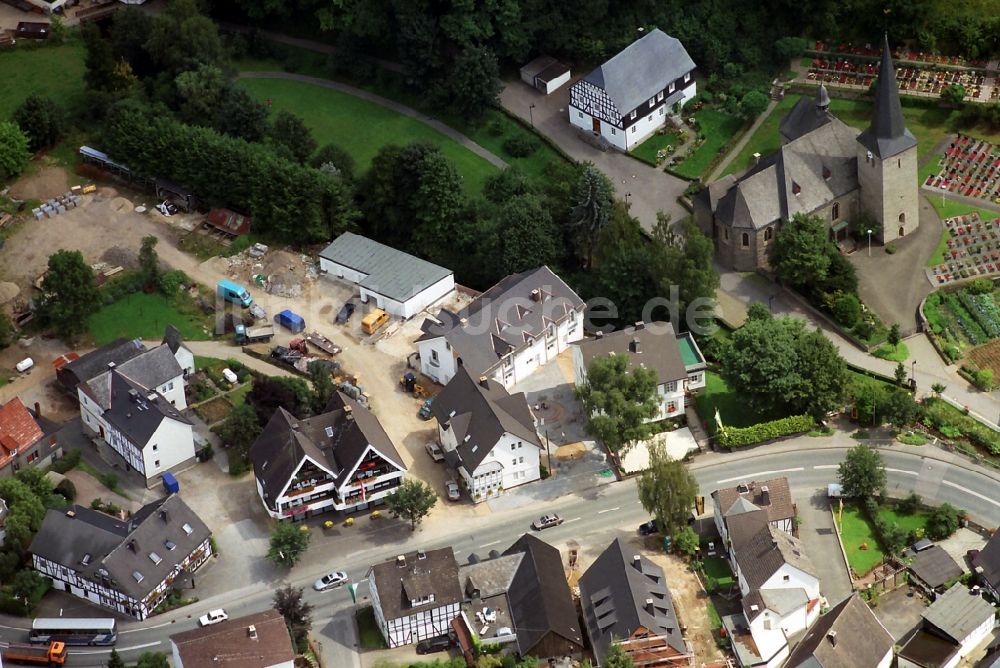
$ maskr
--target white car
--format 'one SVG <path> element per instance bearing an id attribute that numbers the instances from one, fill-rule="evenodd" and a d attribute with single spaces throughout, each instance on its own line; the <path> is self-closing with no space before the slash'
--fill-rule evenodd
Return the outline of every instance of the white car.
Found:
<path id="1" fill-rule="evenodd" d="M 323 591 L 327 589 L 339 587 L 349 581 L 349 577 L 344 572 L 338 571 L 333 571 L 321 577 L 314 583 L 313 588 L 317 591 Z"/>
<path id="2" fill-rule="evenodd" d="M 437 442 L 433 441 L 429 441 L 424 445 L 427 452 L 436 463 L 444 460 L 443 454 Z"/>
<path id="3" fill-rule="evenodd" d="M 199 625 L 205 627 L 219 623 L 228 620 L 228 615 L 224 609 L 216 609 L 209 612 L 199 618 Z"/>

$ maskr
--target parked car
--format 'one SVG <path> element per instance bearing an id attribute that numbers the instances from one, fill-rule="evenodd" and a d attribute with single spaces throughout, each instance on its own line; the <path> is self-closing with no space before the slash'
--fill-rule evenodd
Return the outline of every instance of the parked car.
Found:
<path id="1" fill-rule="evenodd" d="M 539 531 L 562 524 L 564 520 L 558 514 L 546 514 L 541 517 L 530 525 L 534 530 Z"/>
<path id="2" fill-rule="evenodd" d="M 651 535 L 657 532 L 657 528 L 655 520 L 652 519 L 638 526 L 638 533 L 642 536 L 646 536 Z"/>
<path id="3" fill-rule="evenodd" d="M 336 317 L 336 324 L 346 324 L 354 313 L 356 309 L 356 304 L 351 301 L 347 301 L 339 311 Z"/>
<path id="4" fill-rule="evenodd" d="M 713 557 L 717 555 L 716 545 L 714 541 L 709 541 L 707 545 L 707 553 L 706 553 L 708 557 Z"/>
<path id="5" fill-rule="evenodd" d="M 439 462 L 444 460 L 443 454 L 437 442 L 433 441 L 428 441 L 425 445 L 425 449 L 435 462 Z"/>
<path id="6" fill-rule="evenodd" d="M 343 571 L 333 571 L 321 577 L 314 583 L 313 588 L 317 591 L 323 591 L 327 589 L 339 587 L 349 581 L 349 577 Z"/>
<path id="7" fill-rule="evenodd" d="M 434 397 L 430 397 L 424 401 L 421 407 L 418 411 L 418 417 L 425 421 L 431 419 L 432 415 L 432 406 Z"/>
<path id="8" fill-rule="evenodd" d="M 416 646 L 416 653 L 421 655 L 439 652 L 448 650 L 453 645 L 450 637 L 446 635 L 442 635 L 418 642 Z"/>
<path id="9" fill-rule="evenodd" d="M 287 309 L 278 313 L 274 318 L 274 322 L 282 327 L 286 328 L 294 334 L 300 333 L 305 330 L 306 326 L 303 317 Z"/>
<path id="10" fill-rule="evenodd" d="M 199 618 L 199 625 L 205 627 L 219 623 L 228 620 L 228 615 L 224 609 L 216 609 L 209 612 Z"/>
<path id="11" fill-rule="evenodd" d="M 453 501 L 458 501 L 460 498 L 460 490 L 456 480 L 450 479 L 445 482 L 445 486 L 448 500 Z"/>

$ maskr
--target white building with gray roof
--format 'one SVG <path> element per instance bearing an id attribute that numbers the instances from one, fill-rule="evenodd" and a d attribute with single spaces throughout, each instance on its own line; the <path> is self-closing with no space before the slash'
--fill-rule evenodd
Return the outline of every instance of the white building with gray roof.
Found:
<path id="1" fill-rule="evenodd" d="M 995 607 L 981 595 L 979 590 L 971 590 L 961 584 L 956 584 L 933 602 L 922 614 L 922 624 L 906 637 L 897 653 L 898 668 L 952 668 L 984 641 L 997 626 Z"/>
<path id="2" fill-rule="evenodd" d="M 599 136 L 623 151 L 631 150 L 665 124 L 668 116 L 696 96 L 695 64 L 680 41 L 655 28 L 575 83 L 570 89 L 569 119 L 572 125 Z"/>
<path id="3" fill-rule="evenodd" d="M 362 303 L 372 303 L 393 316 L 409 319 L 449 294 L 455 287 L 454 275 L 452 271 L 354 233 L 345 232 L 319 253 L 320 269 L 328 277 L 335 277 L 357 285 Z"/>

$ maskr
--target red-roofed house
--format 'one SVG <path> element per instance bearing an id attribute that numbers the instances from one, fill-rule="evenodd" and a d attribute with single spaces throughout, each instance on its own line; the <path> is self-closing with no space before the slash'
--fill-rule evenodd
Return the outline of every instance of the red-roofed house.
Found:
<path id="1" fill-rule="evenodd" d="M 30 464 L 43 465 L 50 463 L 53 455 L 61 455 L 55 435 L 55 426 L 27 409 L 19 398 L 15 398 L 0 407 L 0 475 L 10 475 L 22 466 Z"/>

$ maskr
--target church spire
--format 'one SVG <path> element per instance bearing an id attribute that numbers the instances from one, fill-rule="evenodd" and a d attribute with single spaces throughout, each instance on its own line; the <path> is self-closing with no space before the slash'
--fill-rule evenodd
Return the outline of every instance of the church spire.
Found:
<path id="1" fill-rule="evenodd" d="M 875 90 L 875 99 L 872 119 L 868 128 L 858 136 L 858 140 L 875 156 L 883 159 L 897 154 L 916 145 L 916 140 L 906 127 L 903 115 L 888 42 L 887 34 L 884 41 L 880 68 Z"/>

